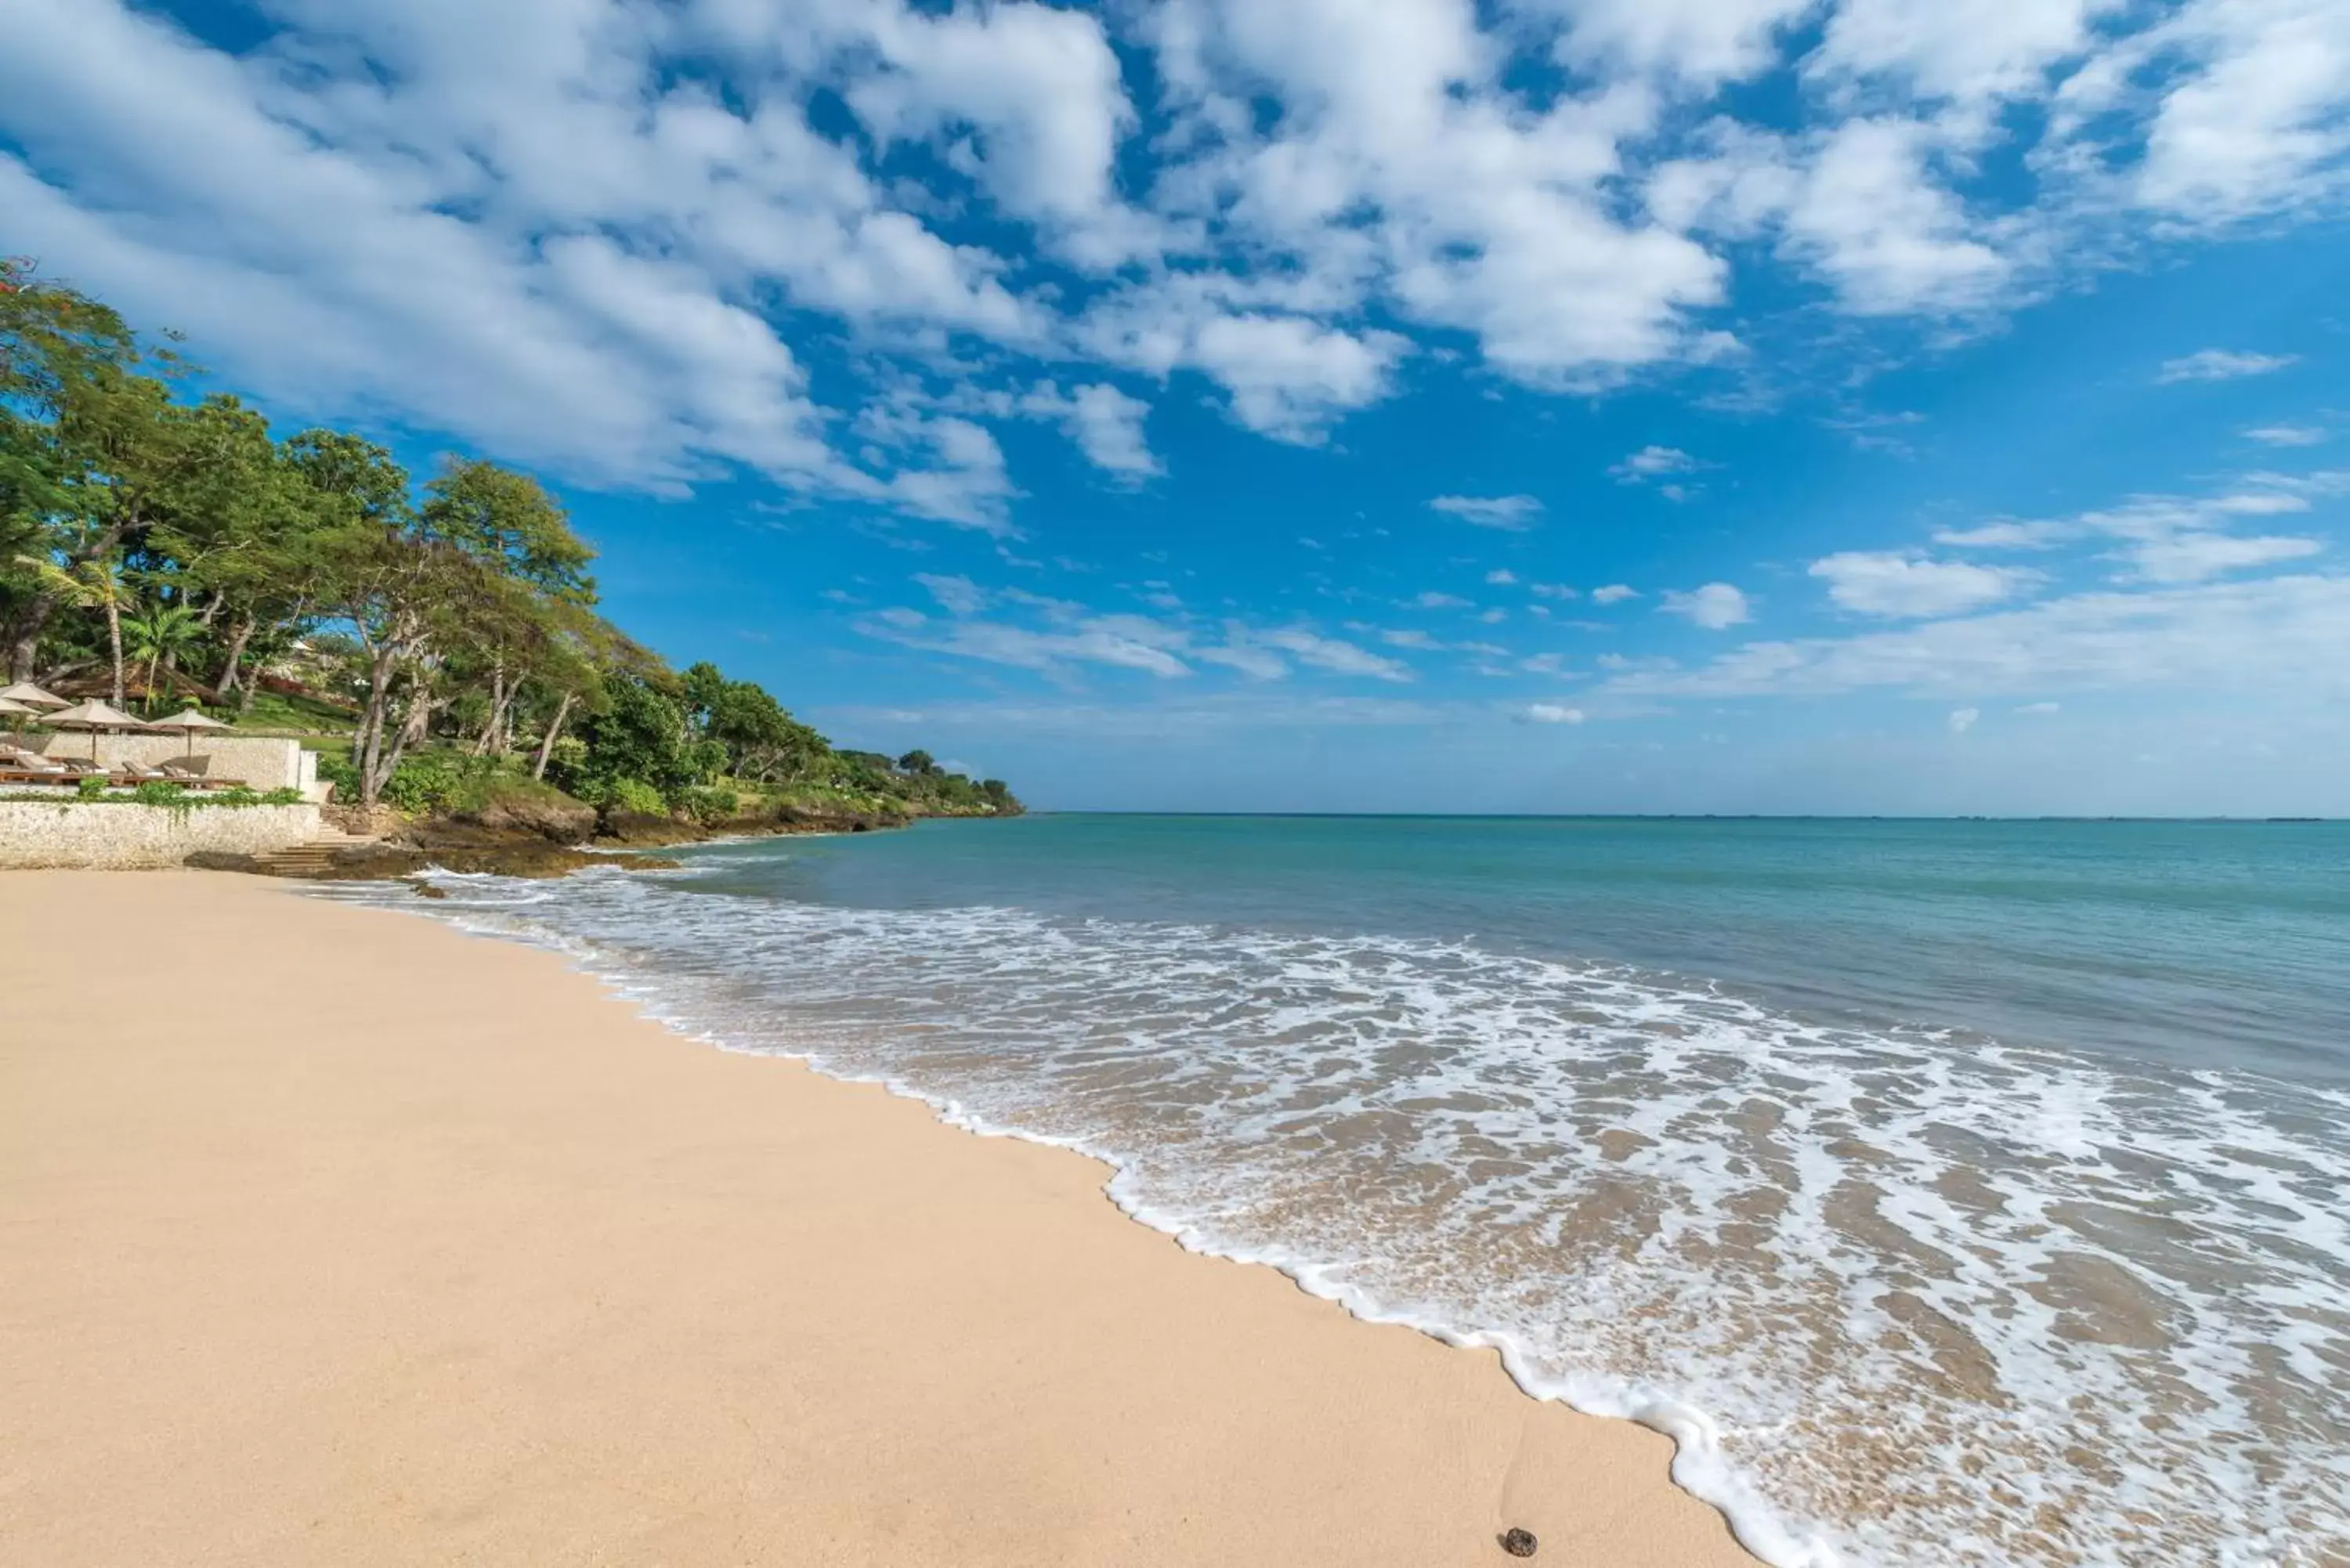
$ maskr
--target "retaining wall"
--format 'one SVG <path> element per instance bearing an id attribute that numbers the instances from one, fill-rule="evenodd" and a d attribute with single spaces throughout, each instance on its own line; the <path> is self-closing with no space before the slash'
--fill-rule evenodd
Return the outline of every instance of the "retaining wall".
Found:
<path id="1" fill-rule="evenodd" d="M 177 867 L 196 851 L 260 854 L 302 844 L 320 835 L 321 820 L 318 805 L 173 808 L 133 804 L 0 800 L 0 868 L 66 867 L 141 868 Z"/>
<path id="2" fill-rule="evenodd" d="M 314 801 L 323 801 L 326 793 L 317 779 L 317 758 L 293 739 L 200 732 L 193 741 L 192 763 L 208 777 L 242 782 L 258 792 L 294 787 Z M 95 754 L 102 763 L 130 762 L 151 767 L 166 762 L 189 762 L 191 748 L 187 739 L 176 734 L 104 733 L 96 737 Z M 53 757 L 90 757 L 93 738 L 86 732 L 28 733 L 23 742 L 27 748 Z"/>

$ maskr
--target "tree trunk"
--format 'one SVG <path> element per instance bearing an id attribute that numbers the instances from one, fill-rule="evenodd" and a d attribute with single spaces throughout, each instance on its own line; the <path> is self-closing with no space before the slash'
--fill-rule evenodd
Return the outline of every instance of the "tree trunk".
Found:
<path id="1" fill-rule="evenodd" d="M 361 780 L 361 805 L 373 807 L 379 784 L 378 765 L 383 743 L 383 729 L 391 681 L 396 670 L 400 644 L 389 640 L 370 650 L 369 690 L 358 728 L 353 734 L 352 763 Z M 381 776 L 389 777 L 388 768 Z"/>
<path id="2" fill-rule="evenodd" d="M 567 691 L 560 699 L 556 711 L 546 726 L 536 757 L 533 772 L 534 780 L 542 782 L 554 747 L 575 701 L 575 694 Z"/>
<path id="3" fill-rule="evenodd" d="M 410 670 L 410 702 L 389 748 L 381 750 L 375 767 L 362 774 L 362 805 L 373 807 L 408 748 L 423 738 L 429 726 L 432 706 L 428 675 L 420 668 Z"/>
<path id="4" fill-rule="evenodd" d="M 112 705 L 119 710 L 124 707 L 126 701 L 125 670 L 119 602 L 110 596 L 105 602 L 112 670 Z"/>
<path id="5" fill-rule="evenodd" d="M 501 660 L 494 663 L 491 699 L 488 715 L 473 746 L 473 755 L 482 756 L 503 751 L 499 738 L 513 694 L 507 684 L 504 668 Z"/>
<path id="6" fill-rule="evenodd" d="M 257 618 L 248 616 L 239 622 L 230 639 L 226 664 L 218 687 L 219 694 L 224 698 L 237 690 L 242 678 L 241 662 L 245 648 L 257 628 Z"/>

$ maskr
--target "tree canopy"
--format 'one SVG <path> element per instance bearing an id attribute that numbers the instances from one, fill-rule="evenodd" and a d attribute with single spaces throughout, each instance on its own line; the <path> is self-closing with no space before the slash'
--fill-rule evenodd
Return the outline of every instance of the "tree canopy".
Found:
<path id="1" fill-rule="evenodd" d="M 479 458 L 450 457 L 421 485 L 390 450 L 356 433 L 320 427 L 277 437 L 261 412 L 230 394 L 180 395 L 183 367 L 170 347 L 145 344 L 112 309 L 13 260 L 0 259 L 0 655 L 11 680 L 104 681 L 116 704 L 192 701 L 249 712 L 265 686 L 293 689 L 348 713 L 349 754 L 330 770 L 361 805 L 380 800 L 407 759 L 426 750 L 510 760 L 599 805 L 620 799 L 676 808 L 723 784 L 837 790 L 981 813 L 1018 810 L 1004 786 L 942 772 L 920 751 L 901 761 L 838 752 L 762 687 L 700 662 L 678 675 L 600 614 L 592 546 L 575 531 L 560 500 L 531 476 Z"/>

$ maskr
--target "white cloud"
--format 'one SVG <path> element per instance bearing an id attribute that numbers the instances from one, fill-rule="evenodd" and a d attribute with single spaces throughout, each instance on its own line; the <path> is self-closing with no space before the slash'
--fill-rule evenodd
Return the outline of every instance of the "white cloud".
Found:
<path id="1" fill-rule="evenodd" d="M 1439 591 L 1428 590 L 1417 595 L 1411 602 L 1417 607 L 1434 609 L 1459 609 L 1471 607 L 1471 601 L 1457 596 Z"/>
<path id="2" fill-rule="evenodd" d="M 1531 722 L 1541 723 L 1575 725 L 1585 722 L 1586 715 L 1581 709 L 1555 704 L 1536 702 L 1529 705 L 1524 709 L 1524 717 Z"/>
<path id="3" fill-rule="evenodd" d="M 1294 628 L 1263 633 L 1261 639 L 1293 655 L 1302 663 L 1334 673 L 1398 681 L 1409 680 L 1411 672 L 1403 665 L 1343 640 L 1326 638 L 1305 628 Z"/>
<path id="4" fill-rule="evenodd" d="M 1516 584 L 1518 580 L 1514 573 L 1506 568 L 1497 568 L 1487 572 L 1484 580 L 1488 586 L 1509 586 Z"/>
<path id="5" fill-rule="evenodd" d="M 1049 381 L 1022 399 L 1021 411 L 1057 421 L 1092 464 L 1123 481 L 1133 482 L 1161 475 L 1165 470 L 1149 445 L 1143 424 L 1150 405 L 1106 382 L 1081 386 L 1065 395 Z"/>
<path id="6" fill-rule="evenodd" d="M 1954 710 L 1947 717 L 1947 727 L 1951 734 L 1963 734 L 1972 728 L 1981 716 L 1979 709 L 1970 706 Z"/>
<path id="7" fill-rule="evenodd" d="M 2039 550 L 2051 547 L 2077 532 L 2067 524 L 2047 522 L 1997 522 L 1963 529 L 1939 529 L 1932 536 L 1937 543 L 1956 547 Z"/>
<path id="8" fill-rule="evenodd" d="M 1531 583 L 1527 585 L 1529 592 L 1540 598 L 1557 600 L 1568 600 L 1579 597 L 1578 590 L 1569 585 L 1551 583 Z M 1600 602 L 1612 602 L 1615 598 L 1632 597 L 1628 588 L 1619 593 L 1611 593 L 1609 599 Z"/>
<path id="9" fill-rule="evenodd" d="M 1639 483 L 1653 478 L 1694 472 L 1703 465 L 1690 454 L 1678 449 L 1658 444 L 1650 444 L 1628 455 L 1608 470 L 1609 473 L 1624 483 Z"/>
<path id="10" fill-rule="evenodd" d="M 1461 495 L 1440 495 L 1429 502 L 1430 507 L 1476 525 L 1511 531 L 1523 531 L 1531 527 L 1543 510 L 1543 504 L 1532 495 L 1515 494 L 1499 497 L 1475 497 Z"/>
<path id="11" fill-rule="evenodd" d="M 2155 32 L 2156 38 L 2184 55 L 2190 63 L 2164 95 L 2147 137 L 2136 194 L 2142 204 L 2194 223 L 2210 224 L 2272 210 L 2307 204 L 2342 190 L 2342 155 L 2350 146 L 2350 19 L 2333 0 L 2191 0 Z"/>
<path id="12" fill-rule="evenodd" d="M 2250 428 L 2241 432 L 2248 439 L 2278 447 L 2304 447 L 2319 444 L 2326 439 L 2324 431 L 2317 428 L 2304 425 L 2274 424 Z"/>
<path id="13" fill-rule="evenodd" d="M 1878 688 L 1966 697 L 2143 686 L 2267 691 L 2282 683 L 2305 691 L 2314 682 L 2341 685 L 2350 669 L 2350 577 L 2309 575 L 2131 591 L 2101 591 L 2044 600 L 2025 607 L 1846 637 L 1747 643 L 1692 670 L 1625 670 L 1609 684 L 1615 693 L 1647 696 L 1818 695 Z"/>
<path id="14" fill-rule="evenodd" d="M 967 576 L 928 574 L 917 574 L 913 580 L 921 586 L 951 615 L 962 617 L 975 615 L 986 606 L 987 594 Z"/>
<path id="15" fill-rule="evenodd" d="M 2147 541 L 2133 547 L 2130 553 L 2139 576 L 2147 581 L 2166 584 L 2193 582 L 2229 572 L 2307 557 L 2320 552 L 2324 546 L 2315 539 L 2290 536 L 2248 537 L 2200 533 L 2184 533 Z"/>
<path id="16" fill-rule="evenodd" d="M 273 34 L 237 56 L 208 47 L 130 0 L 43 5 L 0 3 L 0 200 L 9 242 L 151 323 L 187 329 L 208 366 L 290 414 L 394 422 L 578 483 L 671 493 L 742 470 L 795 493 L 1008 533 L 1021 492 L 983 419 L 1054 420 L 1103 472 L 1130 483 L 1158 474 L 1133 376 L 1190 401 L 1201 377 L 1240 425 L 1301 444 L 1406 386 L 1415 334 L 1462 334 L 1487 370 L 1531 387 L 1596 393 L 1652 369 L 1746 352 L 1716 321 L 1762 333 L 1827 316 L 1973 317 L 2183 234 L 2264 215 L 2324 216 L 2350 176 L 2350 10 L 2333 0 L 2196 0 L 2136 8 L 2082 0 L 1950 8 L 1916 0 L 1165 0 L 1147 7 L 857 0 L 546 0 L 499 5 L 272 0 Z M 2167 367 L 2165 379 L 2214 379 L 2278 369 L 2285 357 L 2210 349 Z M 1748 124 L 1736 84 L 1785 71 L 1793 111 Z M 1789 313 L 1771 256 L 1829 294 Z M 1672 469 L 1624 474 L 1685 496 Z M 1461 517 L 1523 527 L 1533 510 Z"/>
<path id="17" fill-rule="evenodd" d="M 1981 238 L 1959 199 L 1936 180 L 1929 165 L 1936 133 L 1924 122 L 1890 117 L 1846 121 L 1828 136 L 1786 217 L 1786 246 L 1813 264 L 1835 286 L 1847 309 L 1863 316 L 1968 312 L 1992 303 L 2009 279 L 2013 264 Z"/>
<path id="18" fill-rule="evenodd" d="M 2055 714 L 2061 711 L 2061 704 L 2053 701 L 2041 701 L 2019 705 L 2014 711 L 2017 714 L 2041 716 Z"/>
<path id="19" fill-rule="evenodd" d="M 1867 615 L 1899 618 L 1936 617 L 1978 608 L 2011 597 L 2035 578 L 2033 574 L 2018 569 L 1929 559 L 1896 552 L 1842 552 L 1812 562 L 1808 574 L 1827 583 L 1830 598 L 1843 608 Z"/>
<path id="20" fill-rule="evenodd" d="M 1751 607 L 1747 597 L 1734 586 L 1716 581 L 1687 592 L 1669 590 L 1664 594 L 1660 608 L 1669 613 L 1681 615 L 1701 628 L 1720 630 L 1751 619 Z"/>
<path id="21" fill-rule="evenodd" d="M 2226 380 L 2265 375 L 2288 368 L 2298 361 L 2298 355 L 2275 355 L 2210 348 L 2163 362 L 2156 378 L 2158 384 Z"/>
<path id="22" fill-rule="evenodd" d="M 1611 584 L 1594 588 L 1589 597 L 1595 605 L 1607 606 L 1640 597 L 1638 591 L 1622 584 Z"/>

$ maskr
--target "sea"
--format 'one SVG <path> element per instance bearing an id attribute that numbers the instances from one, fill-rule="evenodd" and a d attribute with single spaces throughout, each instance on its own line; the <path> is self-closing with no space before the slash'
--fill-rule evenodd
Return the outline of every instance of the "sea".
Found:
<path id="1" fill-rule="evenodd" d="M 592 871 L 553 883 L 439 875 L 437 900 L 383 887 L 338 891 L 562 951 L 675 1028 L 730 1050 L 786 1055 L 924 1099 L 957 1125 L 1080 1148 L 1110 1162 L 1115 1202 L 1198 1251 L 1268 1263 L 1359 1314 L 1499 1351 L 1526 1391 L 1670 1434 L 1679 1484 L 1720 1507 L 1748 1548 L 1778 1568 L 2350 1565 L 2350 823 L 1042 815 L 875 834 L 699 846 L 677 872 Z"/>

